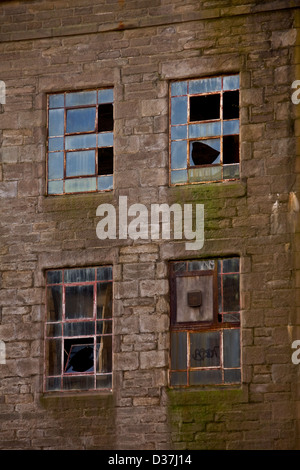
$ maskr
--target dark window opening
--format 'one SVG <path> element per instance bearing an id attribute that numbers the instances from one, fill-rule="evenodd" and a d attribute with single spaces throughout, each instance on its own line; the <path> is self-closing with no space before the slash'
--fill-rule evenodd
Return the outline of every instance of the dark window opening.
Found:
<path id="1" fill-rule="evenodd" d="M 104 132 L 113 131 L 113 127 L 114 123 L 113 118 L 113 104 L 111 103 L 106 103 L 108 104 L 103 104 L 99 105 L 98 110 L 99 111 L 98 116 L 98 132 Z"/>
<path id="2" fill-rule="evenodd" d="M 98 151 L 98 175 L 109 175 L 113 174 L 113 147 L 105 147 L 103 148 L 99 148 Z"/>
<path id="3" fill-rule="evenodd" d="M 215 163 L 221 152 L 207 144 L 203 142 L 199 141 L 195 141 L 190 143 L 190 166 L 205 165 L 209 165 Z"/>
<path id="4" fill-rule="evenodd" d="M 198 96 L 194 96 L 190 97 L 190 122 L 196 121 L 200 121 L 213 120 L 220 119 L 220 94 L 212 94 L 210 95 Z"/>
<path id="5" fill-rule="evenodd" d="M 237 135 L 229 135 L 223 137 L 223 164 L 226 164 L 239 163 L 239 136 Z"/>
<path id="6" fill-rule="evenodd" d="M 93 372 L 94 368 L 94 353 L 93 338 L 82 338 L 78 339 L 66 339 L 64 342 L 64 359 L 65 373 L 88 372 Z"/>
<path id="7" fill-rule="evenodd" d="M 232 91 L 224 92 L 223 97 L 223 119 L 238 119 L 239 117 L 239 92 L 237 89 L 236 91 Z"/>

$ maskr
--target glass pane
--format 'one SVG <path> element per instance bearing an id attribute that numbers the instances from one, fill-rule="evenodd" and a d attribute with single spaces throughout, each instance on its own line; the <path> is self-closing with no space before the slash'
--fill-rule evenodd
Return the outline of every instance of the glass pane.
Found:
<path id="1" fill-rule="evenodd" d="M 64 107 L 64 94 L 57 94 L 53 95 L 49 95 L 49 108 L 59 108 Z"/>
<path id="2" fill-rule="evenodd" d="M 219 122 L 211 122 L 213 123 L 193 124 L 189 125 L 189 137 L 192 138 L 197 138 L 213 136 L 219 136 L 221 133 L 221 123 Z"/>
<path id="3" fill-rule="evenodd" d="M 60 321 L 62 317 L 62 286 L 53 286 L 47 288 L 47 320 L 55 322 L 56 321 Z"/>
<path id="4" fill-rule="evenodd" d="M 64 138 L 62 137 L 58 137 L 56 138 L 49 138 L 48 143 L 48 148 L 49 152 L 53 151 L 57 151 L 65 149 L 64 148 Z"/>
<path id="5" fill-rule="evenodd" d="M 173 271 L 176 272 L 185 272 L 186 270 L 186 263 L 184 262 L 177 262 L 173 264 Z"/>
<path id="6" fill-rule="evenodd" d="M 82 285 L 78 286 L 67 286 L 65 289 L 65 315 L 67 319 L 75 319 L 93 317 L 93 285 Z"/>
<path id="7" fill-rule="evenodd" d="M 214 268 L 215 263 L 214 260 L 200 260 L 198 261 L 194 261 L 188 262 L 188 271 L 209 270 L 213 270 Z"/>
<path id="8" fill-rule="evenodd" d="M 49 195 L 54 194 L 62 194 L 63 192 L 63 181 L 52 181 L 48 182 L 48 193 Z"/>
<path id="9" fill-rule="evenodd" d="M 62 152 L 56 152 L 52 153 L 48 153 L 48 179 L 62 179 L 64 175 L 64 153 Z"/>
<path id="10" fill-rule="evenodd" d="M 89 372 L 93 372 L 94 368 L 94 348 L 93 339 L 89 338 L 81 338 L 77 339 L 64 339 L 64 372 L 67 373 Z"/>
<path id="11" fill-rule="evenodd" d="M 105 147 L 103 148 L 99 148 L 98 151 L 98 175 L 109 175 L 113 174 L 113 147 Z"/>
<path id="12" fill-rule="evenodd" d="M 171 369 L 176 370 L 187 369 L 187 332 L 171 332 Z"/>
<path id="13" fill-rule="evenodd" d="M 206 333 L 190 333 L 190 363 L 191 367 L 205 367 L 220 366 L 220 332 L 208 332 Z"/>
<path id="14" fill-rule="evenodd" d="M 91 148 L 95 148 L 96 146 L 96 134 L 84 134 L 86 135 L 67 136 L 65 139 L 66 150 L 79 149 Z"/>
<path id="15" fill-rule="evenodd" d="M 62 282 L 62 271 L 60 270 L 56 271 L 48 271 L 47 274 L 47 284 L 58 284 Z"/>
<path id="16" fill-rule="evenodd" d="M 195 80 L 191 80 L 189 83 L 189 93 L 191 94 L 212 92 L 221 90 L 221 77 L 215 77 L 211 78 Z"/>
<path id="17" fill-rule="evenodd" d="M 70 375 L 72 376 L 64 376 L 63 379 L 63 389 L 66 390 L 85 390 L 94 389 L 94 378 L 93 376 L 85 375 L 74 376 Z"/>
<path id="18" fill-rule="evenodd" d="M 108 133 L 99 134 L 98 137 L 98 147 L 108 147 L 113 146 L 114 142 L 113 133 L 107 132 Z"/>
<path id="19" fill-rule="evenodd" d="M 217 384 L 222 383 L 222 373 L 220 369 L 216 369 L 218 370 L 205 370 L 197 371 L 199 370 L 190 371 L 189 375 L 190 381 L 190 385 Z"/>
<path id="20" fill-rule="evenodd" d="M 46 389 L 47 391 L 51 391 L 60 390 L 61 388 L 61 377 L 51 377 L 46 379 Z"/>
<path id="21" fill-rule="evenodd" d="M 67 283 L 94 281 L 95 279 L 95 269 L 93 268 L 77 268 L 75 269 L 68 269 L 64 270 L 64 282 Z"/>
<path id="22" fill-rule="evenodd" d="M 86 108 L 74 109 L 67 110 L 67 116 L 66 133 L 75 133 L 84 132 L 95 131 L 96 110 L 95 106 L 90 108 Z"/>
<path id="23" fill-rule="evenodd" d="M 194 141 L 190 141 L 189 145 L 190 151 L 190 166 L 199 165 L 204 165 L 215 164 L 220 162 L 220 139 L 209 139 L 211 140 Z"/>
<path id="24" fill-rule="evenodd" d="M 60 323 L 51 323 L 47 324 L 47 333 L 46 331 L 47 337 L 58 337 L 62 336 L 62 324 Z"/>
<path id="25" fill-rule="evenodd" d="M 107 103 L 109 104 L 100 104 L 98 108 L 98 130 L 99 132 L 103 132 L 112 131 L 113 129 L 114 124 L 113 117 L 113 104 Z"/>
<path id="26" fill-rule="evenodd" d="M 239 274 L 227 274 L 223 276 L 223 312 L 229 312 L 240 311 L 239 285 Z"/>
<path id="27" fill-rule="evenodd" d="M 227 76 L 223 78 L 223 89 L 226 90 L 238 89 L 239 87 L 239 75 L 235 75 L 231 76 Z"/>
<path id="28" fill-rule="evenodd" d="M 97 92 L 95 91 L 90 91 L 88 92 L 78 92 L 70 93 L 66 94 L 66 105 L 67 107 L 72 106 L 78 106 L 83 105 L 96 104 L 97 98 Z"/>
<path id="29" fill-rule="evenodd" d="M 231 258 L 229 259 L 224 259 L 223 262 L 223 273 L 226 273 L 239 272 L 239 258 Z"/>
<path id="30" fill-rule="evenodd" d="M 96 333 L 97 335 L 112 334 L 112 322 L 113 321 L 109 320 L 104 321 L 102 320 L 97 322 L 97 326 Z"/>
<path id="31" fill-rule="evenodd" d="M 64 335 L 65 337 L 70 336 L 84 336 L 91 335 L 95 334 L 95 325 L 94 321 L 90 322 L 70 322 L 64 323 Z"/>
<path id="32" fill-rule="evenodd" d="M 223 124 L 223 135 L 238 134 L 239 132 L 239 120 L 232 120 L 230 121 L 224 121 Z"/>
<path id="33" fill-rule="evenodd" d="M 102 282 L 97 284 L 97 318 L 100 319 L 111 318 L 112 316 L 112 283 L 110 282 Z"/>
<path id="34" fill-rule="evenodd" d="M 67 193 L 91 191 L 95 191 L 96 189 L 96 178 L 76 178 L 78 179 L 66 180 L 65 183 L 65 192 Z"/>
<path id="35" fill-rule="evenodd" d="M 241 370 L 239 369 L 230 369 L 226 370 L 225 368 L 224 373 L 224 382 L 227 383 L 240 383 L 241 381 Z"/>
<path id="36" fill-rule="evenodd" d="M 47 368 L 46 375 L 50 376 L 53 375 L 57 375 L 61 374 L 61 362 L 62 356 L 61 358 L 62 350 L 61 339 L 49 339 L 51 340 L 46 340 L 46 360 Z"/>
<path id="37" fill-rule="evenodd" d="M 108 266 L 104 267 L 97 268 L 97 280 L 103 281 L 106 280 L 112 280 L 112 267 Z"/>
<path id="38" fill-rule="evenodd" d="M 112 376 L 111 374 L 107 374 L 105 375 L 97 375 L 96 378 L 96 388 L 99 389 L 107 389 L 112 388 Z"/>
<path id="39" fill-rule="evenodd" d="M 102 177 L 98 177 L 98 190 L 109 190 L 113 189 L 113 176 L 100 176 Z"/>
<path id="40" fill-rule="evenodd" d="M 232 323 L 241 321 L 240 320 L 240 314 L 238 313 L 230 314 L 232 313 L 224 313 L 222 317 L 223 317 L 222 320 L 223 322 L 227 322 Z"/>
<path id="41" fill-rule="evenodd" d="M 187 385 L 187 372 L 171 372 L 170 377 L 170 385 L 172 386 Z"/>
<path id="42" fill-rule="evenodd" d="M 187 123 L 187 98 L 188 97 L 184 96 L 182 97 L 172 98 L 171 101 L 171 121 L 172 125 L 179 124 L 183 124 Z"/>
<path id="43" fill-rule="evenodd" d="M 215 120 L 220 119 L 220 94 L 210 94 L 212 95 L 196 96 L 190 97 L 190 122 L 196 121 L 200 121 Z"/>
<path id="44" fill-rule="evenodd" d="M 106 89 L 100 90 L 98 92 L 98 102 L 101 103 L 112 103 L 114 100 L 114 91 L 111 87 L 110 89 Z"/>
<path id="45" fill-rule="evenodd" d="M 64 135 L 64 109 L 52 109 L 54 110 L 49 110 L 49 119 L 48 132 L 49 136 L 60 136 Z"/>
<path id="46" fill-rule="evenodd" d="M 97 360 L 96 371 L 99 373 L 104 373 L 111 372 L 112 370 L 112 336 L 102 336 L 97 338 Z"/>
<path id="47" fill-rule="evenodd" d="M 185 125 L 181 125 L 179 126 L 172 126 L 171 129 L 171 138 L 172 140 L 181 139 L 187 139 L 187 126 Z"/>
<path id="48" fill-rule="evenodd" d="M 232 165 L 224 165 L 223 168 L 223 178 L 226 179 L 238 178 L 239 176 L 239 164 L 236 164 Z"/>
<path id="49" fill-rule="evenodd" d="M 172 184 L 185 183 L 187 182 L 187 170 L 176 170 L 171 172 L 171 182 Z"/>
<path id="50" fill-rule="evenodd" d="M 189 180 L 189 182 L 196 182 L 213 181 L 217 181 L 222 179 L 222 167 L 220 166 L 209 166 L 207 167 L 193 168 L 188 170 Z"/>
<path id="51" fill-rule="evenodd" d="M 187 166 L 187 141 L 175 141 L 171 143 L 171 167 L 172 169 L 181 168 L 186 168 Z"/>
<path id="52" fill-rule="evenodd" d="M 240 365 L 240 329 L 231 329 L 229 330 L 223 330 L 223 339 L 224 361 L 224 368 L 239 367 Z"/>
<path id="53" fill-rule="evenodd" d="M 66 177 L 85 175 L 91 175 L 95 174 L 95 150 L 90 150 L 86 151 L 67 152 L 66 157 Z"/>
<path id="54" fill-rule="evenodd" d="M 171 84 L 171 96 L 186 95 L 187 93 L 187 82 L 185 81 L 181 81 L 183 82 L 175 82 Z"/>

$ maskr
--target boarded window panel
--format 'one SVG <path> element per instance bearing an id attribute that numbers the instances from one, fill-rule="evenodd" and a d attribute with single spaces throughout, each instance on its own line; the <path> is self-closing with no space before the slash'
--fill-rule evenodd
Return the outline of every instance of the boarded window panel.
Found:
<path id="1" fill-rule="evenodd" d="M 81 151 L 67 152 L 66 157 L 66 176 L 68 177 L 84 175 L 91 175 L 95 174 L 95 150 L 91 150 L 87 151 Z"/>
<path id="2" fill-rule="evenodd" d="M 107 147 L 103 148 L 99 148 L 98 151 L 98 175 L 108 175 L 113 174 L 113 148 L 111 147 Z"/>
<path id="3" fill-rule="evenodd" d="M 205 333 L 190 333 L 190 365 L 192 368 L 209 367 L 215 367 L 220 365 L 220 332 L 209 332 Z"/>
<path id="4" fill-rule="evenodd" d="M 98 110 L 98 132 L 106 132 L 113 131 L 114 122 L 113 117 L 113 104 L 111 103 L 105 103 L 107 104 L 103 104 L 99 105 Z"/>
<path id="5" fill-rule="evenodd" d="M 223 137 L 223 163 L 225 164 L 238 163 L 239 161 L 239 136 L 237 135 L 229 135 Z"/>
<path id="6" fill-rule="evenodd" d="M 202 276 L 185 276 L 176 278 L 177 303 L 176 310 L 176 323 L 202 321 L 212 321 L 213 317 L 213 275 L 204 275 Z M 191 307 L 188 303 L 188 292 L 198 292 L 200 291 L 202 295 L 201 305 L 196 307 Z"/>
<path id="7" fill-rule="evenodd" d="M 220 94 L 210 94 L 212 95 L 196 96 L 190 96 L 190 122 L 198 121 L 215 120 L 220 119 Z"/>
<path id="8" fill-rule="evenodd" d="M 78 286 L 66 286 L 65 291 L 65 315 L 67 319 L 75 319 L 93 317 L 93 285 L 80 285 Z"/>
<path id="9" fill-rule="evenodd" d="M 239 285 L 239 274 L 227 274 L 222 276 L 223 288 L 223 312 L 231 312 L 240 311 Z"/>
<path id="10" fill-rule="evenodd" d="M 224 330 L 223 335 L 224 360 L 224 367 L 229 368 L 240 367 L 240 329 L 229 329 L 228 330 Z"/>
<path id="11" fill-rule="evenodd" d="M 60 286 L 52 286 L 47 288 L 47 320 L 53 322 L 60 321 L 62 317 L 62 287 Z"/>
<path id="12" fill-rule="evenodd" d="M 176 370 L 183 370 L 187 369 L 187 332 L 171 332 L 171 369 Z"/>
<path id="13" fill-rule="evenodd" d="M 223 97 L 223 119 L 238 119 L 239 117 L 239 91 L 237 90 L 235 91 L 230 91 L 224 92 Z"/>
<path id="14" fill-rule="evenodd" d="M 91 132 L 95 131 L 96 111 L 95 106 L 90 108 L 86 108 L 72 109 L 67 110 L 66 132 L 68 133 Z"/>

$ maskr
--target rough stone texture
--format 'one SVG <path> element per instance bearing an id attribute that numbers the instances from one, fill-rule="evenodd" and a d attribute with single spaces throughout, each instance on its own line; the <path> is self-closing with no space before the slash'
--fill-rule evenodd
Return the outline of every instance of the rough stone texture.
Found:
<path id="1" fill-rule="evenodd" d="M 300 338 L 300 260 L 299 217 L 290 204 L 292 191 L 299 197 L 300 147 L 300 108 L 291 103 L 291 83 L 300 77 L 299 31 L 300 17 L 294 1 L 259 2 L 255 0 L 216 1 L 180 0 L 96 0 L 30 1 L 2 1 L 0 7 L 0 79 L 6 82 L 6 105 L 0 105 L 0 199 L 1 220 L 0 269 L 0 339 L 6 344 L 6 364 L 0 364 L 0 448 L 9 449 L 300 449 L 300 416 L 299 367 L 291 362 L 291 341 Z M 191 258 L 237 254 L 241 255 L 242 339 L 243 384 L 240 390 L 168 390 L 169 329 L 168 261 L 187 257 L 183 241 L 99 240 L 96 235 L 96 208 L 102 203 L 118 204 L 119 195 L 127 195 L 129 204 L 140 202 L 149 207 L 150 203 L 199 202 L 205 204 L 205 246 L 198 254 L 191 253 Z M 45 269 L 103 264 L 114 264 L 114 390 L 112 394 L 54 396 L 44 395 L 42 389 L 44 354 L 43 342 Z M 168 188 L 169 143 L 168 130 L 168 80 L 212 75 L 240 71 L 241 83 L 241 180 L 237 182 L 198 185 Z M 57 90 L 94 88 L 108 85 L 115 87 L 115 189 L 113 193 L 68 195 L 61 197 L 46 197 L 45 167 L 46 149 L 46 93 Z"/>

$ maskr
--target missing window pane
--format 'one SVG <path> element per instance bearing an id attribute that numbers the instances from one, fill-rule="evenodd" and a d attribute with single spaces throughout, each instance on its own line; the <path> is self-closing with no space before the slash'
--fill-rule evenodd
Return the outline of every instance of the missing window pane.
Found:
<path id="1" fill-rule="evenodd" d="M 239 136 L 237 135 L 231 135 L 227 136 L 223 136 L 223 163 L 226 164 L 239 163 Z"/>
<path id="2" fill-rule="evenodd" d="M 236 91 L 232 91 L 224 92 L 223 97 L 223 119 L 235 119 L 239 118 L 239 92 L 237 89 Z"/>
<path id="3" fill-rule="evenodd" d="M 113 174 L 113 147 L 106 147 L 104 148 L 99 148 L 98 151 L 98 175 L 108 175 Z"/>
<path id="4" fill-rule="evenodd" d="M 219 162 L 220 151 L 208 144 L 202 141 L 195 141 L 190 143 L 190 166 L 208 165 Z"/>
<path id="5" fill-rule="evenodd" d="M 190 122 L 199 121 L 214 120 L 220 118 L 220 94 L 210 94 L 212 95 L 198 96 L 194 96 L 190 97 Z"/>
<path id="6" fill-rule="evenodd" d="M 98 110 L 99 111 L 98 118 L 98 132 L 102 132 L 113 131 L 113 104 L 111 103 L 107 103 L 99 105 Z"/>
<path id="7" fill-rule="evenodd" d="M 94 366 L 94 348 L 92 339 L 85 339 L 81 338 L 76 340 L 65 340 L 64 345 L 65 373 L 72 373 L 93 372 Z"/>

